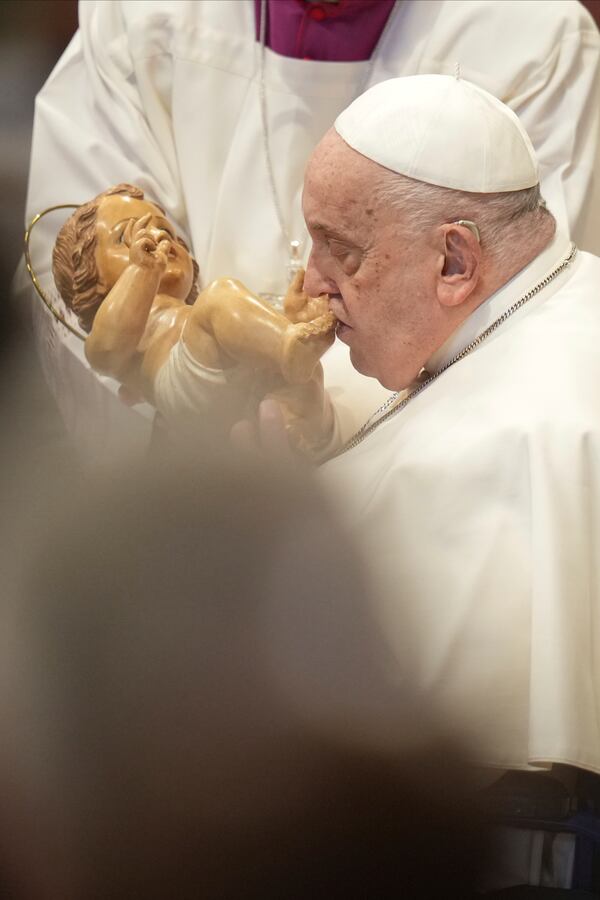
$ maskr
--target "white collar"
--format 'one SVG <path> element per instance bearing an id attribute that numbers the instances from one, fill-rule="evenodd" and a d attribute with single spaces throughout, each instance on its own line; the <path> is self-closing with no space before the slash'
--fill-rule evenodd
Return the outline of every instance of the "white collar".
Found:
<path id="1" fill-rule="evenodd" d="M 570 240 L 564 233 L 557 230 L 552 240 L 544 250 L 500 288 L 488 298 L 458 327 L 446 341 L 427 361 L 425 368 L 428 374 L 436 374 L 498 318 L 512 306 L 517 299 L 536 283 L 544 278 L 569 251 Z"/>

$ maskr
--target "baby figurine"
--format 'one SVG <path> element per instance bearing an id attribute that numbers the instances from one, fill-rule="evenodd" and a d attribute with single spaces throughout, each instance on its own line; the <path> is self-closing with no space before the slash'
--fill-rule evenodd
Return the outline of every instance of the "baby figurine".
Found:
<path id="1" fill-rule="evenodd" d="M 58 291 L 89 334 L 84 349 L 93 369 L 118 379 L 129 397 L 144 397 L 160 411 L 167 423 L 187 422 L 200 416 L 212 419 L 211 425 L 227 429 L 242 418 L 252 418 L 263 398 L 272 397 L 280 403 L 292 444 L 303 453 L 315 456 L 332 440 L 333 414 L 323 389 L 323 373 L 318 359 L 334 341 L 336 320 L 328 308 L 328 297 L 310 298 L 302 291 L 303 272 L 299 272 L 290 288 L 281 314 L 233 278 L 219 278 L 198 294 L 195 284 L 198 269 L 183 240 L 177 236 L 160 207 L 144 199 L 142 190 L 122 183 L 77 209 L 61 229 L 53 252 L 53 272 Z"/>

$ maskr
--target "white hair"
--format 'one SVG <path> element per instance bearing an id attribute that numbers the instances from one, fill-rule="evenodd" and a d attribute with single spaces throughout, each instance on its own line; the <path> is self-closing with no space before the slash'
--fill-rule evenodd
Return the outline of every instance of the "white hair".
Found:
<path id="1" fill-rule="evenodd" d="M 538 185 L 526 189 L 500 193 L 482 194 L 460 191 L 421 182 L 386 170 L 379 178 L 375 191 L 375 197 L 378 203 L 390 206 L 401 214 L 399 222 L 407 232 L 418 234 L 443 223 L 451 223 L 462 219 L 474 222 L 479 229 L 482 249 L 499 265 L 513 256 L 515 246 L 521 248 L 531 239 L 532 243 L 538 238 L 541 230 L 548 231 L 550 236 L 555 230 L 556 222 L 551 212 L 547 209 Z"/>

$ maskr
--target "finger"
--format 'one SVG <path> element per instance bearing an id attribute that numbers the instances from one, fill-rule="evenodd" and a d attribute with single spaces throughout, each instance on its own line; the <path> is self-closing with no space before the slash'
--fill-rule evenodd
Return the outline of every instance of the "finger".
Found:
<path id="1" fill-rule="evenodd" d="M 133 237 L 134 232 L 133 230 L 135 222 L 135 219 L 130 219 L 126 226 L 126 227 L 123 233 L 123 240 L 127 245 L 131 245 Z"/>
<path id="2" fill-rule="evenodd" d="M 156 250 L 156 244 L 152 237 L 148 235 L 144 235 L 136 240 L 136 246 L 140 247 L 144 252 L 151 253 Z"/>
<path id="3" fill-rule="evenodd" d="M 153 231 L 153 235 L 158 244 L 159 243 L 166 241 L 170 246 L 173 242 L 171 237 L 167 232 L 162 229 L 156 229 Z"/>
<path id="4" fill-rule="evenodd" d="M 268 398 L 261 402 L 259 408 L 259 429 L 261 446 L 266 453 L 285 459 L 292 459 L 293 455 L 288 438 L 282 411 L 280 406 L 274 399 Z"/>
<path id="5" fill-rule="evenodd" d="M 132 246 L 146 253 L 150 254 L 156 249 L 156 245 L 154 241 L 151 237 L 147 235 L 143 235 L 136 240 Z"/>
<path id="6" fill-rule="evenodd" d="M 152 214 L 148 212 L 147 214 L 136 220 L 133 225 L 132 230 L 132 236 L 136 236 L 139 232 L 147 226 L 150 221 Z"/>
<path id="7" fill-rule="evenodd" d="M 306 303 L 306 295 L 303 290 L 303 284 L 305 273 L 304 269 L 300 269 L 295 274 L 287 290 L 284 300 L 284 311 L 291 321 L 296 321 L 295 317 Z"/>
<path id="8" fill-rule="evenodd" d="M 143 396 L 136 391 L 123 384 L 122 384 L 118 391 L 119 400 L 127 406 L 133 406 L 140 403 L 144 400 Z"/>
<path id="9" fill-rule="evenodd" d="M 301 292 L 303 291 L 305 272 L 304 268 L 298 269 L 293 278 L 291 286 L 294 291 Z"/>
<path id="10" fill-rule="evenodd" d="M 234 424 L 230 432 L 230 440 L 233 447 L 240 452 L 247 454 L 257 455 L 259 451 L 258 433 L 254 424 L 248 420 L 241 420 Z"/>
<path id="11" fill-rule="evenodd" d="M 170 248 L 170 243 L 162 240 L 156 249 L 154 256 L 156 260 L 166 267 L 168 265 L 168 261 Z"/>

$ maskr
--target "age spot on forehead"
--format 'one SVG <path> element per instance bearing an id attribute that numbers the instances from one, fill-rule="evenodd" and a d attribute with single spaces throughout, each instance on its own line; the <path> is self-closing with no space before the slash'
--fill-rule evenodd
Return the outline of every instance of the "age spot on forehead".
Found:
<path id="1" fill-rule="evenodd" d="M 365 210 L 365 214 L 369 216 L 373 215 L 374 210 L 372 208 L 368 208 L 366 209 Z"/>

